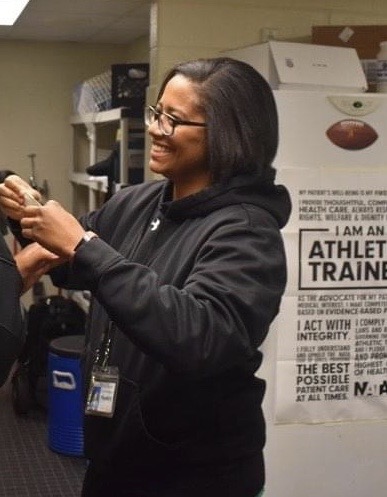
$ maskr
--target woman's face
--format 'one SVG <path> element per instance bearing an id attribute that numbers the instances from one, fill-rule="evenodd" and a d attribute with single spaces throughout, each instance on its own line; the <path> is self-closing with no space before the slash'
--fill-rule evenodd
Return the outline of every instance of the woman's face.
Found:
<path id="1" fill-rule="evenodd" d="M 197 192 L 209 185 L 210 179 L 206 158 L 207 153 L 206 134 L 206 128 L 187 125 L 177 125 L 172 136 L 164 136 L 159 129 L 157 121 L 148 127 L 151 138 L 150 160 L 149 165 L 151 170 L 172 180 L 179 197 Z M 156 109 L 171 115 L 181 120 L 205 123 L 205 115 L 200 109 L 199 98 L 194 84 L 182 75 L 175 75 L 167 84 L 162 95 L 157 104 Z"/>

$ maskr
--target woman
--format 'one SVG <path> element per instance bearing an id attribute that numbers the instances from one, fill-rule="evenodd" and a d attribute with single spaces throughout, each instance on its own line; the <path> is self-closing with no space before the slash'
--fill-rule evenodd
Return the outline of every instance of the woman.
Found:
<path id="1" fill-rule="evenodd" d="M 272 92 L 263 78 L 250 65 L 227 58 L 190 61 L 177 66 L 165 77 L 155 106 L 148 108 L 146 120 L 151 140 L 149 168 L 167 179 L 125 188 L 113 196 L 101 209 L 85 216 L 79 223 L 53 200 L 42 207 L 22 207 L 21 189 L 11 179 L 0 188 L 1 207 L 8 216 L 21 220 L 22 234 L 70 262 L 51 273 L 57 285 L 89 289 L 93 296 L 86 365 L 88 397 L 85 420 L 85 450 L 89 461 L 82 496 L 169 497 L 255 497 L 264 487 L 263 447 L 266 439 L 261 405 L 266 385 L 254 375 L 263 360 L 259 349 L 279 308 L 286 281 L 285 255 L 280 231 L 290 214 L 290 202 L 286 189 L 275 185 L 272 164 L 278 141 L 277 114 Z"/>

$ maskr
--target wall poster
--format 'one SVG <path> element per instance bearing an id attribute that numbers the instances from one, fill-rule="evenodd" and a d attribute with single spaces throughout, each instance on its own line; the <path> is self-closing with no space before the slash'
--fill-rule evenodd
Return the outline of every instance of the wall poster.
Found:
<path id="1" fill-rule="evenodd" d="M 328 167 L 315 170 L 290 168 L 279 170 L 278 182 L 285 184 L 291 192 L 293 207 L 291 219 L 284 231 L 288 262 L 288 283 L 278 321 L 276 404 L 275 423 L 309 423 L 351 420 L 387 419 L 387 190 L 386 169 L 353 169 Z"/>

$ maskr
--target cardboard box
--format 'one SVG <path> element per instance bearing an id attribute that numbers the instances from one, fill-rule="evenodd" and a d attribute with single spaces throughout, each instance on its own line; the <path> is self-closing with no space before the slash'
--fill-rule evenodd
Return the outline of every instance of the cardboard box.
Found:
<path id="1" fill-rule="evenodd" d="M 355 48 L 360 59 L 375 59 L 380 47 L 379 48 L 380 41 L 387 41 L 387 25 L 369 25 L 347 26 L 342 25 L 340 26 L 312 26 L 312 43 L 320 45 L 335 46 Z"/>
<path id="2" fill-rule="evenodd" d="M 387 41 L 387 25 L 338 25 L 336 26 L 312 26 L 312 43 L 322 45 L 330 46 L 349 47 L 355 49 L 361 61 L 367 80 L 370 91 L 375 91 L 376 83 L 376 69 L 377 71 L 376 57 L 379 50 L 381 41 Z"/>
<path id="3" fill-rule="evenodd" d="M 361 64 L 355 49 L 351 48 L 334 47 L 300 43 L 273 41 L 265 43 L 228 51 L 222 54 L 245 61 L 258 70 L 266 79 L 273 89 L 281 89 L 327 91 L 335 91 L 353 93 L 363 92 L 367 90 L 367 81 Z"/>

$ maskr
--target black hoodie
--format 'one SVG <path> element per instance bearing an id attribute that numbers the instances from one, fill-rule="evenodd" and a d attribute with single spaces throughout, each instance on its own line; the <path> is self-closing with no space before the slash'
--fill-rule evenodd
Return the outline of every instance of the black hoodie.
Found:
<path id="1" fill-rule="evenodd" d="M 0 234 L 0 279 L 1 285 L 0 308 L 0 386 L 4 385 L 12 366 L 21 351 L 24 339 L 24 332 L 21 309 L 20 298 L 22 287 L 22 280 L 12 256 L 1 233 Z"/>
<path id="2" fill-rule="evenodd" d="M 89 289 L 94 297 L 91 316 L 91 330 L 88 342 L 86 369 L 88 375 L 93 355 L 109 319 L 116 324 L 110 364 L 119 367 L 121 378 L 115 414 L 112 420 L 86 416 L 85 427 L 86 455 L 95 462 L 121 464 L 128 468 L 172 468 L 206 464 L 216 465 L 225 460 L 235 460 L 262 452 L 265 436 L 261 406 L 265 383 L 254 376 L 263 359 L 259 348 L 279 307 L 286 282 L 286 265 L 281 230 L 290 215 L 290 201 L 286 188 L 279 186 L 259 188 L 250 177 L 237 177 L 225 186 L 216 186 L 177 201 L 171 201 L 172 185 L 167 181 L 158 181 L 125 188 L 114 196 L 99 210 L 81 220 L 85 228 L 95 231 L 101 237 L 82 245 L 76 252 L 70 274 L 57 273 L 56 284 Z"/>

